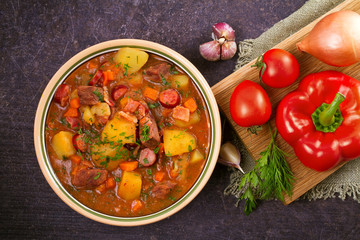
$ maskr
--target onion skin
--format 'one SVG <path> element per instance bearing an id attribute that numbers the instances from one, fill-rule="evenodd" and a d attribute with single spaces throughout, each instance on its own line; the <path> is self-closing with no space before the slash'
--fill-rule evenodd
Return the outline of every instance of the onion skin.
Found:
<path id="1" fill-rule="evenodd" d="M 306 52 L 312 55 L 321 61 L 329 65 L 340 67 L 349 66 L 360 61 L 360 15 L 355 12 L 348 10 L 344 10 L 333 13 L 325 17 L 317 23 L 305 39 L 296 44 L 298 50 Z"/>

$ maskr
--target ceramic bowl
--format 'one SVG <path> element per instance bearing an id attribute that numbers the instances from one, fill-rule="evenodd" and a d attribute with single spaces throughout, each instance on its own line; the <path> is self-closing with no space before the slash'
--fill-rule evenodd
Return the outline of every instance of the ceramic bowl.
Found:
<path id="1" fill-rule="evenodd" d="M 37 158 L 43 174 L 49 184 L 55 192 L 66 204 L 79 213 L 93 220 L 107 224 L 121 226 L 137 226 L 152 223 L 166 218 L 179 211 L 193 200 L 203 188 L 208 181 L 215 167 L 219 152 L 221 142 L 221 125 L 218 107 L 214 96 L 208 84 L 202 75 L 191 62 L 178 53 L 165 46 L 150 41 L 131 39 L 120 39 L 105 42 L 92 46 L 82 51 L 74 56 L 61 67 L 52 78 L 45 89 L 38 104 L 34 125 L 34 141 Z M 210 148 L 207 160 L 202 172 L 194 184 L 183 197 L 170 206 L 162 210 L 149 215 L 134 217 L 119 217 L 107 215 L 96 211 L 89 208 L 78 201 L 67 192 L 60 182 L 51 166 L 47 152 L 45 142 L 45 122 L 50 103 L 58 86 L 79 66 L 90 59 L 108 52 L 115 51 L 123 47 L 128 47 L 137 48 L 152 53 L 156 54 L 174 63 L 190 76 L 197 86 L 203 97 L 207 106 L 210 118 L 211 130 L 211 137 Z"/>

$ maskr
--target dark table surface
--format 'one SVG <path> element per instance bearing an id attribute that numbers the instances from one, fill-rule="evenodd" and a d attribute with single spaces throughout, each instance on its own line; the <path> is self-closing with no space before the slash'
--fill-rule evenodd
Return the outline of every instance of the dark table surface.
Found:
<path id="1" fill-rule="evenodd" d="M 222 0 L 201 2 L 188 0 L 178 1 L 106 1 L 11 1 L 1 1 L 0 6 L 1 63 L 0 68 L 0 159 L 1 193 L 0 238 L 32 238 L 149 239 L 359 239 L 360 229 L 360 205 L 351 199 L 344 200 L 334 199 L 314 201 L 299 200 L 286 207 L 278 201 L 263 202 L 250 216 L 244 216 L 242 205 L 239 209 L 234 206 L 236 199 L 232 196 L 224 196 L 223 191 L 229 182 L 229 173 L 226 167 L 217 166 L 206 187 L 191 203 L 178 213 L 160 222 L 145 226 L 129 228 L 109 226 L 88 219 L 77 213 L 60 200 L 48 185 L 39 168 L 33 145 L 33 123 L 37 105 L 41 95 L 49 80 L 59 67 L 78 52 L 90 46 L 103 41 L 121 38 L 136 38 L 150 40 L 168 46 L 188 58 L 203 74 L 211 86 L 230 74 L 235 66 L 236 58 L 228 61 L 214 63 L 203 60 L 198 51 L 199 44 L 210 40 L 211 27 L 215 22 L 226 21 L 236 29 L 237 40 L 255 38 L 274 24 L 292 13 L 304 4 L 305 0 L 242 0 L 234 1 Z"/>

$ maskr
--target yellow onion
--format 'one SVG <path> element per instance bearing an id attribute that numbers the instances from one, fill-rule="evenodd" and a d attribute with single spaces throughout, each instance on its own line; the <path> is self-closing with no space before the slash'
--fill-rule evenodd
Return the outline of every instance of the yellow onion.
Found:
<path id="1" fill-rule="evenodd" d="M 318 22 L 309 34 L 301 42 L 297 43 L 297 48 L 301 51 L 307 52 L 323 62 L 329 65 L 341 67 L 351 65 L 360 61 L 360 16 L 358 13 L 348 10 L 342 10 L 328 15 Z"/>

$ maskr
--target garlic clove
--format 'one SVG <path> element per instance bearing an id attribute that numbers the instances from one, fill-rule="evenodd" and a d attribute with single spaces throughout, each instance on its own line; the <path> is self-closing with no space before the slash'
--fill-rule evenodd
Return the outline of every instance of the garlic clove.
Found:
<path id="1" fill-rule="evenodd" d="M 220 44 L 216 41 L 214 40 L 200 45 L 199 49 L 200 51 L 201 56 L 205 59 L 209 61 L 216 61 L 220 60 Z"/>
<path id="2" fill-rule="evenodd" d="M 222 37 L 229 41 L 234 41 L 235 39 L 235 32 L 232 27 L 228 24 L 224 22 L 220 22 L 212 26 L 212 29 L 215 36 L 218 39 L 222 38 Z"/>
<path id="3" fill-rule="evenodd" d="M 239 151 L 232 143 L 228 142 L 224 144 L 223 144 L 220 149 L 220 157 L 218 160 L 219 163 L 228 166 L 238 168 L 244 175 L 245 173 L 241 167 L 240 164 L 241 160 L 241 156 Z"/>
<path id="4" fill-rule="evenodd" d="M 232 41 L 230 42 L 226 41 L 221 47 L 221 60 L 227 60 L 232 58 L 235 54 L 237 50 L 237 46 L 236 42 Z"/>

